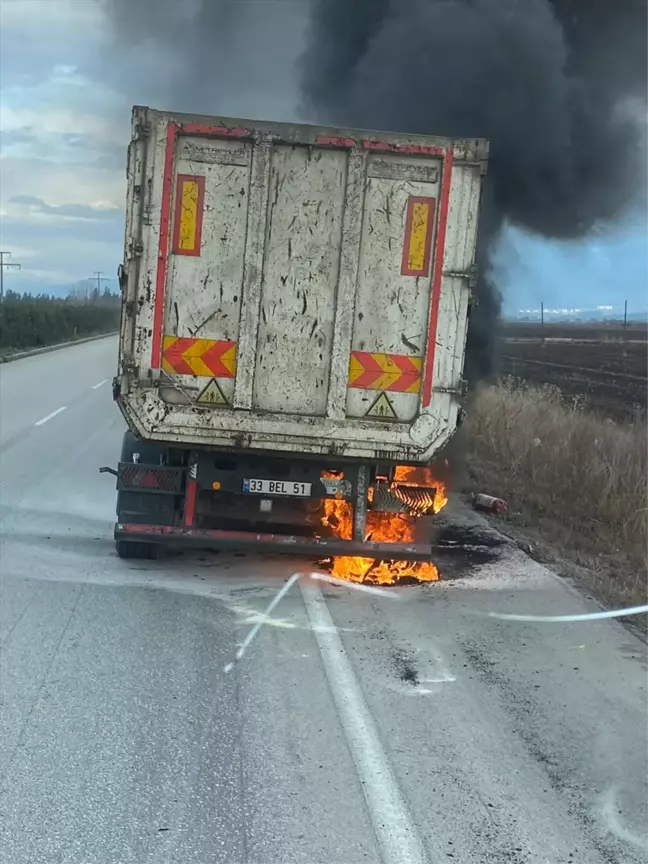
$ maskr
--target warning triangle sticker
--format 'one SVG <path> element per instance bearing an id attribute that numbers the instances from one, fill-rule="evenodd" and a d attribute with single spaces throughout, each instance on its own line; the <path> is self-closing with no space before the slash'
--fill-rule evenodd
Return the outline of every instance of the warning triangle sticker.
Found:
<path id="1" fill-rule="evenodd" d="M 370 417 L 376 417 L 390 419 L 397 419 L 397 416 L 386 394 L 382 392 L 367 411 L 365 416 Z"/>
<path id="2" fill-rule="evenodd" d="M 223 406 L 229 404 L 215 378 L 211 380 L 199 394 L 196 399 L 196 404 L 211 405 L 219 405 Z"/>

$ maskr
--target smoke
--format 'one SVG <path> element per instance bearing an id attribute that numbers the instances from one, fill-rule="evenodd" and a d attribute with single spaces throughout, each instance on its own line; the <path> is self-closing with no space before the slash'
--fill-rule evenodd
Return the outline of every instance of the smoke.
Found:
<path id="1" fill-rule="evenodd" d="M 501 300 L 488 259 L 503 224 L 510 223 L 550 238 L 581 238 L 602 222 L 615 220 L 629 202 L 645 195 L 646 0 L 252 0 L 98 0 L 113 38 L 114 59 L 105 75 L 121 76 L 132 102 L 183 111 L 294 121 L 301 92 L 301 114 L 316 122 L 463 137 L 488 137 L 491 141 L 491 160 L 483 204 L 478 253 L 480 277 L 469 329 L 466 374 L 472 380 L 492 371 L 493 341 Z"/>
<path id="2" fill-rule="evenodd" d="M 641 122 L 645 116 L 646 76 L 646 6 L 643 0 L 369 0 L 315 0 L 308 36 L 309 44 L 300 62 L 304 111 L 319 122 L 456 137 L 488 137 L 491 141 L 491 156 L 478 253 L 481 274 L 469 330 L 466 373 L 471 380 L 491 372 L 493 337 L 500 304 L 499 293 L 489 271 L 488 254 L 505 220 L 547 237 L 578 238 L 603 220 L 614 220 L 645 185 Z"/>
<path id="3" fill-rule="evenodd" d="M 128 91 L 131 102 L 190 113 L 208 113 L 261 119 L 296 120 L 299 89 L 294 70 L 297 58 L 304 45 L 304 33 L 308 18 L 309 5 L 299 0 L 272 2 L 265 0 L 97 0 L 104 14 L 116 61 L 108 73 L 121 78 L 120 87 Z"/>

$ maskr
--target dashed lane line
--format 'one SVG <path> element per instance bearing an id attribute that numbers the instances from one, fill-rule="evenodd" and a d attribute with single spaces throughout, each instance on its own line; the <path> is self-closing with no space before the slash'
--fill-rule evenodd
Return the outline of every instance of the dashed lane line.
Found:
<path id="1" fill-rule="evenodd" d="M 34 426 L 38 427 L 43 425 L 61 413 L 66 410 L 67 406 L 62 406 L 34 423 Z"/>

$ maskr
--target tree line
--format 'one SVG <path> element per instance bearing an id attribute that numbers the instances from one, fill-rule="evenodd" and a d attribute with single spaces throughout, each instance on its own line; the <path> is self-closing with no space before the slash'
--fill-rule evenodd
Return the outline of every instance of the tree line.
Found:
<path id="1" fill-rule="evenodd" d="M 8 291 L 0 304 L 0 353 L 4 354 L 61 343 L 90 336 L 116 331 L 119 327 L 120 297 L 107 290 L 101 292 L 97 288 L 85 298 L 72 297 L 60 298 L 47 295 L 36 296 Z"/>

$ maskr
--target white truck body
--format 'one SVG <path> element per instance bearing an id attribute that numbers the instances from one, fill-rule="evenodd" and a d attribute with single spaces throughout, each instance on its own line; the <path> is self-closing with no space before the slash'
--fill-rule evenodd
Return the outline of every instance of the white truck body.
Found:
<path id="1" fill-rule="evenodd" d="M 462 375 L 481 190 L 488 152 L 487 142 L 175 114 L 138 107 L 133 110 L 133 133 L 129 156 L 118 401 L 130 426 L 139 436 L 184 447 L 203 446 L 426 463 L 455 431 L 463 388 Z"/>

